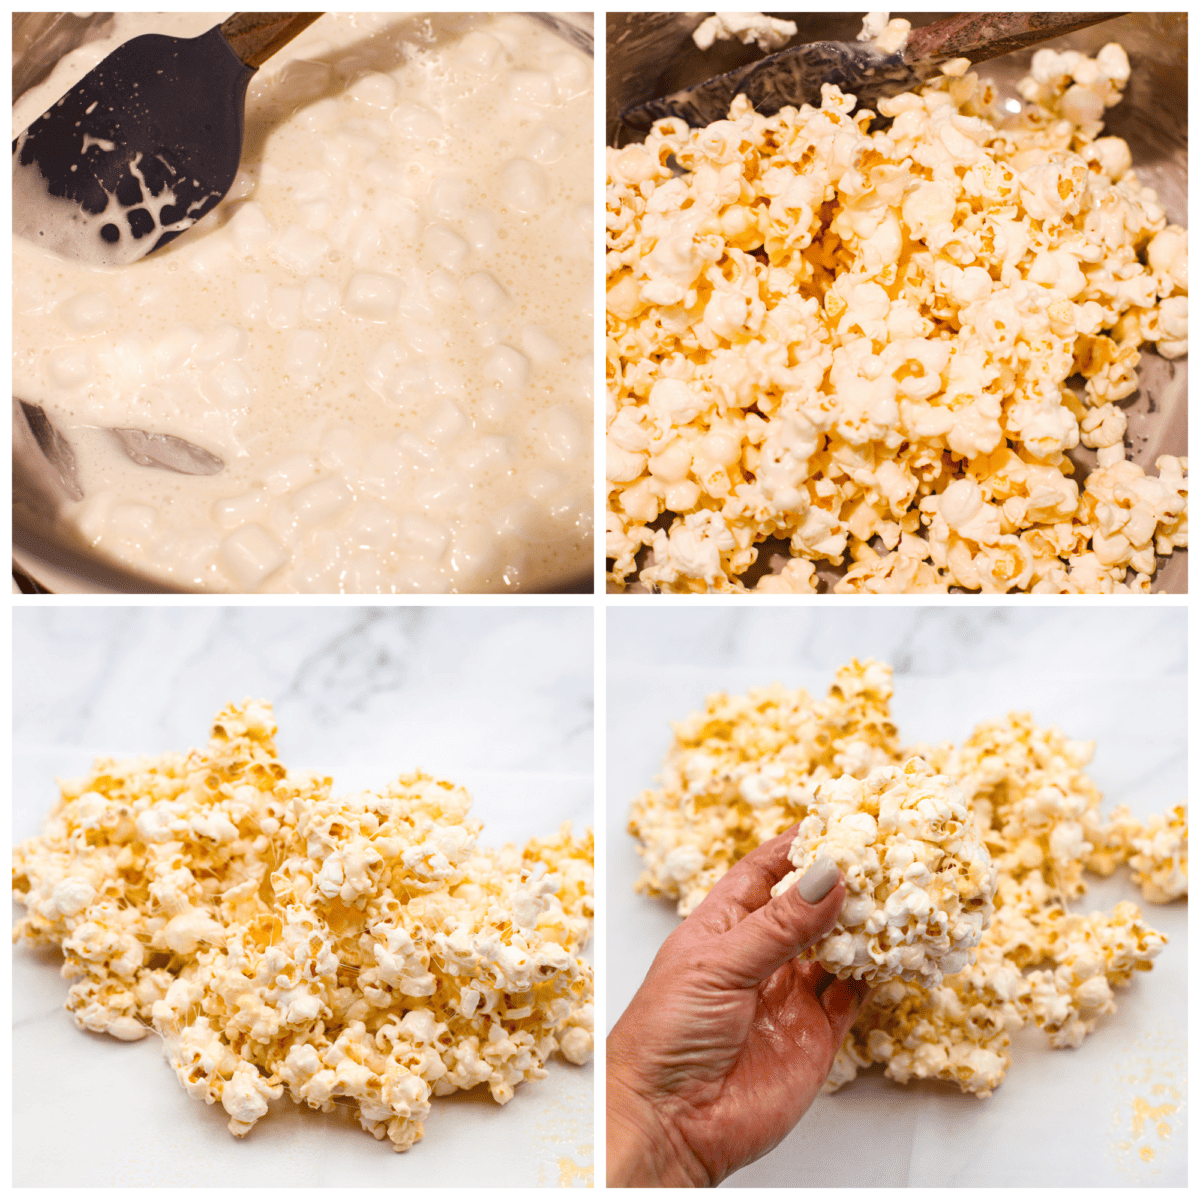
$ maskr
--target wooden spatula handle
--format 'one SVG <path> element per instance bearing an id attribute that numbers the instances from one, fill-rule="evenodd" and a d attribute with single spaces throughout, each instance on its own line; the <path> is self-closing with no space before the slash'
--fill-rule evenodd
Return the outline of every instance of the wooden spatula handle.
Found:
<path id="1" fill-rule="evenodd" d="M 904 51 L 905 59 L 910 62 L 926 59 L 939 60 L 964 56 L 974 63 L 991 59 L 1075 30 L 1123 15 L 1117 12 L 1095 13 L 995 13 L 972 12 L 958 14 L 913 30 Z"/>
<path id="2" fill-rule="evenodd" d="M 235 13 L 220 26 L 221 32 L 241 61 L 251 68 L 257 68 L 321 16 L 323 13 Z"/>

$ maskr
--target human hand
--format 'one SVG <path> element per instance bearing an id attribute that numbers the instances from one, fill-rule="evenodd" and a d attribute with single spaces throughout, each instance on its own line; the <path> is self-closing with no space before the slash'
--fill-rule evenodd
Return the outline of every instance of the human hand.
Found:
<path id="1" fill-rule="evenodd" d="M 795 829 L 765 843 L 735 865 L 661 948 L 636 995 L 607 1038 L 608 1186 L 713 1185 L 773 1149 L 790 1131 L 814 1100 L 869 988 L 859 981 L 840 981 L 817 963 L 795 957 L 833 928 L 845 897 L 844 883 L 831 859 L 819 859 L 793 888 L 773 899 L 770 888 L 789 871 L 788 851 Z"/>

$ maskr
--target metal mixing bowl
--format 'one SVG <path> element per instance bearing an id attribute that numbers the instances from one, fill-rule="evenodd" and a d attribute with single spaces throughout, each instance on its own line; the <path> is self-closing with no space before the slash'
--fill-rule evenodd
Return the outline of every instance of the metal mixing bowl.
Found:
<path id="1" fill-rule="evenodd" d="M 27 422 L 14 399 L 13 428 L 13 559 L 15 568 L 46 591 L 72 593 L 177 593 L 185 590 L 152 579 L 93 554 L 56 519 L 63 492 L 31 434 Z M 13 13 L 13 94 L 14 100 L 46 77 L 63 55 L 103 35 L 112 13 Z M 555 28 L 578 49 L 591 40 L 592 13 L 530 14 Z M 564 580 L 560 586 L 538 592 L 593 593 L 595 581 L 591 572 Z"/>
<path id="2" fill-rule="evenodd" d="M 1138 177 L 1156 189 L 1171 222 L 1187 226 L 1187 13 L 1128 14 L 1044 43 L 1049 47 L 1095 54 L 1107 42 L 1118 41 L 1128 53 L 1133 72 L 1122 101 L 1105 115 L 1106 132 L 1127 140 Z M 614 13 L 607 16 L 607 141 L 611 146 L 641 139 L 620 128 L 618 114 L 630 105 L 670 93 L 764 56 L 756 47 L 721 41 L 702 53 L 690 38 L 707 13 Z M 1187 361 L 1167 361 L 1146 345 L 1139 368 L 1140 390 L 1120 404 L 1128 419 L 1126 442 L 1128 456 L 1153 475 L 1157 456 L 1187 454 Z M 789 46 L 822 40 L 853 41 L 861 28 L 863 13 L 771 13 L 797 23 L 798 33 Z M 1016 98 L 1015 84 L 1025 74 L 1033 51 L 1028 50 L 978 65 L 980 76 L 994 80 L 1003 98 Z M 1161 593 L 1187 592 L 1187 551 L 1179 550 L 1159 560 L 1153 591 Z M 1081 447 L 1070 456 L 1083 476 L 1095 465 L 1095 452 Z M 945 13 L 891 13 L 918 26 L 940 19 Z M 832 579 L 839 573 L 820 566 L 818 577 Z M 760 563 L 769 555 L 770 549 L 760 551 Z M 786 554 L 786 542 L 775 548 Z"/>

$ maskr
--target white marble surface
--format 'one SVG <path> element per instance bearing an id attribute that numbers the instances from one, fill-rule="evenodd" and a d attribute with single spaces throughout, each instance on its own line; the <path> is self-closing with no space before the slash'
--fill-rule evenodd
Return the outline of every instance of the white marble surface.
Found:
<path id="1" fill-rule="evenodd" d="M 212 717 L 226 701 L 251 696 L 274 700 L 281 758 L 288 766 L 332 772 L 337 790 L 381 784 L 418 766 L 467 786 L 485 828 L 481 842 L 495 844 L 548 834 L 569 818 L 579 830 L 593 824 L 593 613 L 586 607 L 312 608 L 188 607 L 16 607 L 13 614 L 13 837 L 35 835 L 56 794 L 53 777 L 85 771 L 95 754 L 152 754 L 204 744 Z M 226 1132 L 226 1113 L 186 1097 L 152 1037 L 130 1044 L 79 1031 L 62 1007 L 68 984 L 58 976 L 59 954 L 22 945 L 14 948 L 14 1186 L 555 1186 L 591 1180 L 593 1071 L 552 1060 L 548 1079 L 522 1085 L 504 1108 L 474 1093 L 435 1100 L 424 1140 L 406 1155 L 396 1155 L 345 1117 L 297 1109 L 285 1096 L 244 1141 Z"/>
<path id="2" fill-rule="evenodd" d="M 640 861 L 624 828 L 629 799 L 652 782 L 670 741 L 669 720 L 682 718 L 714 690 L 740 691 L 776 680 L 824 696 L 836 668 L 854 657 L 875 657 L 896 667 L 892 713 L 904 741 L 961 741 L 978 721 L 1016 709 L 1098 746 L 1089 770 L 1109 806 L 1123 802 L 1141 817 L 1179 802 L 1186 794 L 1187 611 L 1180 607 L 955 607 L 621 608 L 607 616 L 607 1023 L 623 1011 L 662 941 L 678 922 L 672 905 L 633 894 Z M 728 1186 L 1169 1186 L 1186 1184 L 1186 900 L 1163 906 L 1142 904 L 1150 923 L 1171 938 L 1152 969 L 1117 995 L 1118 1008 L 1078 1050 L 1051 1050 L 1037 1030 L 1022 1030 L 1014 1041 L 1012 1069 L 992 1098 L 980 1100 L 938 1083 L 892 1085 L 877 1066 L 832 1096 L 821 1096 L 786 1141 L 768 1156 L 730 1178 Z M 1121 871 L 1110 881 L 1096 881 L 1078 909 L 1110 908 L 1121 899 L 1142 899 Z M 1152 1107 L 1173 1103 L 1174 1111 L 1136 1131 L 1133 1105 L 1140 1097 Z"/>

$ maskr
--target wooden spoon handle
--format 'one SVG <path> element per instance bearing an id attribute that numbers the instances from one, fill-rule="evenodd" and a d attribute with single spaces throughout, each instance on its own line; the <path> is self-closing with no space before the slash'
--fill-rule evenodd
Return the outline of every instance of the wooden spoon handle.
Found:
<path id="1" fill-rule="evenodd" d="M 1075 30 L 1123 15 L 1116 12 L 1094 13 L 997 13 L 969 12 L 956 15 L 913 30 L 904 49 L 905 59 L 910 62 L 964 57 L 975 63 L 991 59 Z"/>
<path id="2" fill-rule="evenodd" d="M 323 13 L 236 13 L 220 25 L 221 32 L 239 59 L 247 66 L 256 69 L 321 16 Z"/>

